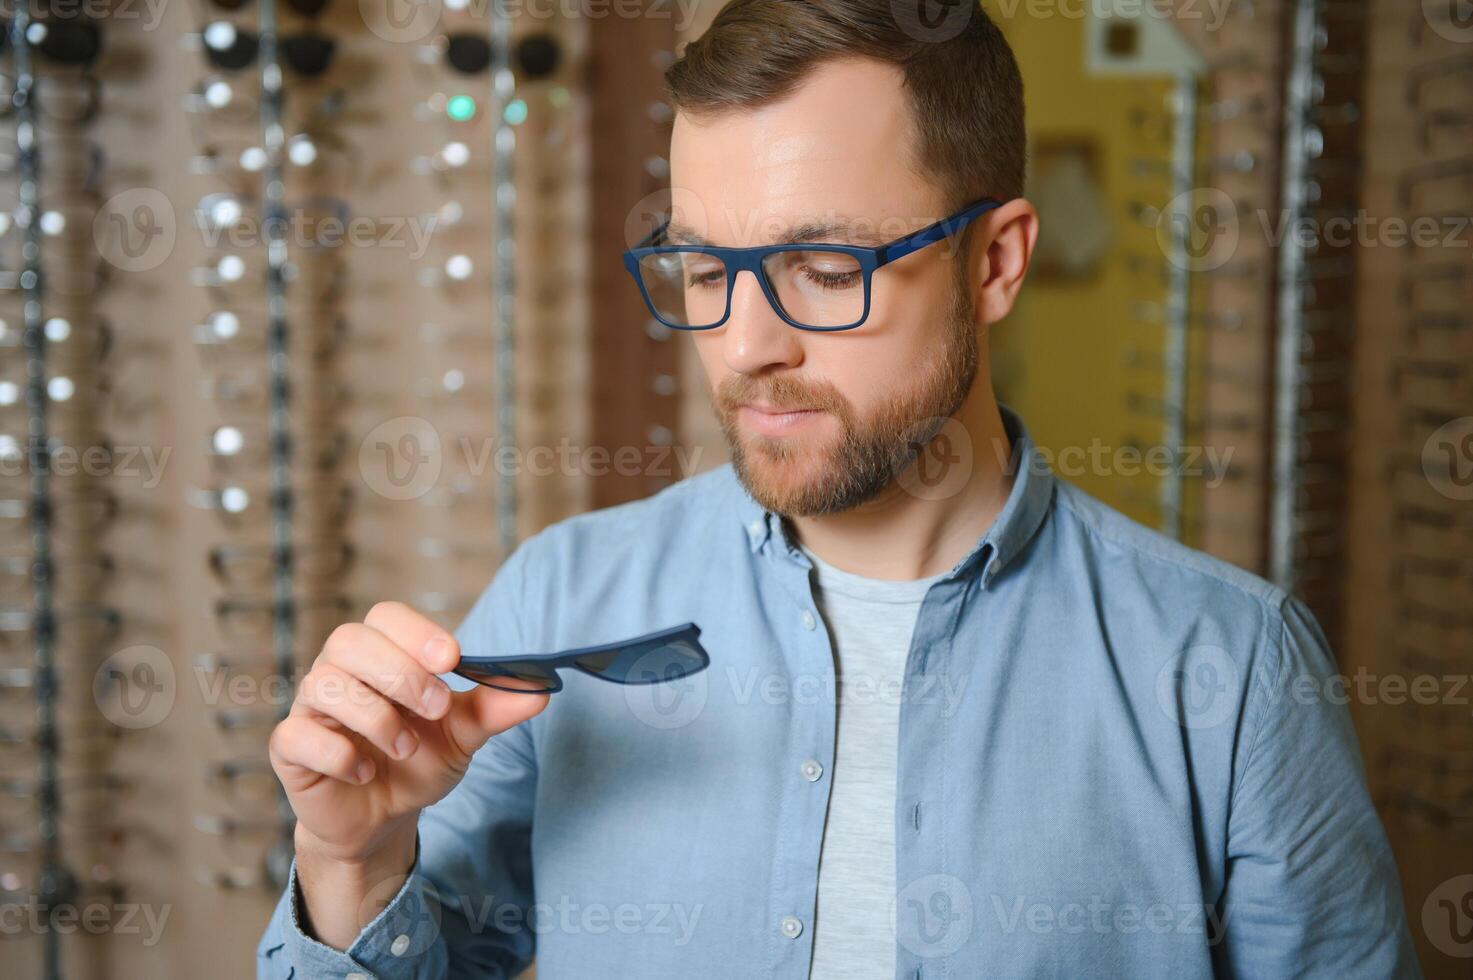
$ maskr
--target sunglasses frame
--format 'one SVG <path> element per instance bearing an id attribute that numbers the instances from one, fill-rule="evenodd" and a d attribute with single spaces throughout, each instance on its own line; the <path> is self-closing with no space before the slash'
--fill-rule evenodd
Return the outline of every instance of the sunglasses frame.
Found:
<path id="1" fill-rule="evenodd" d="M 653 648 L 673 639 L 686 639 L 699 655 L 701 665 L 678 676 L 688 677 L 710 666 L 710 655 L 699 642 L 700 629 L 693 621 L 682 624 L 624 640 L 552 653 L 511 656 L 479 657 L 464 657 L 452 672 L 481 686 L 522 694 L 553 694 L 563 690 L 564 684 L 557 669 L 571 667 L 600 680 L 627 685 L 656 684 L 680 678 L 660 678 L 652 680 L 635 680 L 614 678 L 582 666 L 578 661 L 586 657 L 595 656 L 638 645 L 649 645 Z M 511 663 L 532 663 L 547 670 L 556 687 L 534 690 L 495 685 L 465 672 L 468 667 L 491 673 L 498 669 L 499 665 Z M 517 676 L 508 672 L 507 677 Z"/>

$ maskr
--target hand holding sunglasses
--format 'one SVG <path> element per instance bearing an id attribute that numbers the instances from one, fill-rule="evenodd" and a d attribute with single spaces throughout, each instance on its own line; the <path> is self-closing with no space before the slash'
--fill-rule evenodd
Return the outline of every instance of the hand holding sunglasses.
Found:
<path id="1" fill-rule="evenodd" d="M 462 657 L 454 673 L 488 687 L 520 693 L 555 693 L 564 687 L 557 669 L 571 667 L 602 680 L 623 684 L 649 684 L 670 681 L 698 672 L 709 665 L 709 656 L 699 642 L 700 629 L 692 622 L 630 639 L 555 653 L 509 657 Z M 520 682 L 521 686 L 513 686 L 509 681 Z"/>
<path id="2" fill-rule="evenodd" d="M 360 623 L 346 623 L 335 629 L 299 685 L 289 715 L 271 732 L 269 758 L 297 820 L 294 845 L 304 897 L 317 937 L 345 949 L 366 923 L 357 921 L 361 901 L 322 903 L 321 879 L 344 871 L 373 871 L 364 882 L 406 872 L 414 860 L 418 812 L 446 796 L 464 776 L 475 753 L 489 740 L 536 714 L 549 702 L 547 697 L 521 697 L 479 686 L 455 692 L 438 676 L 456 667 L 461 652 L 454 636 L 429 618 L 400 602 L 379 602 Z"/>

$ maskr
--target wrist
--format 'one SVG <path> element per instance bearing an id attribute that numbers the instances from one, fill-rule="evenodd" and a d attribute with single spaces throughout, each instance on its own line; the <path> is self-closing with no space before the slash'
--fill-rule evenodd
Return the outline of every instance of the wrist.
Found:
<path id="1" fill-rule="evenodd" d="M 298 825 L 295 836 L 298 887 L 300 891 L 301 928 L 304 933 L 335 949 L 346 950 L 401 889 L 416 860 L 417 848 L 417 820 L 392 828 L 373 848 L 362 853 L 348 855 L 321 841 Z"/>
<path id="2" fill-rule="evenodd" d="M 350 847 L 324 841 L 298 822 L 294 832 L 294 846 L 299 868 L 308 863 L 315 869 L 329 870 L 342 878 L 359 877 L 407 872 L 414 859 L 417 837 L 418 811 L 398 818 L 384 825 L 369 842 Z"/>

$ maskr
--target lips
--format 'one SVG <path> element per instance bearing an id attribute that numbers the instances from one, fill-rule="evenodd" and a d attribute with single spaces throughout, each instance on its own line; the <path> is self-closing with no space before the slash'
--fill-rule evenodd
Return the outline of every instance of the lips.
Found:
<path id="1" fill-rule="evenodd" d="M 824 415 L 823 411 L 812 409 L 780 409 L 769 405 L 750 404 L 741 406 L 737 413 L 748 428 L 762 435 L 770 437 L 778 437 L 797 433 Z"/>
<path id="2" fill-rule="evenodd" d="M 779 407 L 756 403 L 751 403 L 740 407 L 769 415 L 781 415 L 815 411 L 816 409 L 801 407 Z"/>

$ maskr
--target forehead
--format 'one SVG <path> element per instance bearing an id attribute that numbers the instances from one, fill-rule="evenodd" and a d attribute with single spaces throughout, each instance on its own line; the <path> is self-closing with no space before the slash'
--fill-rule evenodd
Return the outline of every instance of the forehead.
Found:
<path id="1" fill-rule="evenodd" d="M 677 114 L 671 145 L 672 203 L 683 224 L 715 241 L 733 245 L 753 245 L 773 241 L 774 233 L 795 222 L 847 219 L 894 225 L 934 211 L 932 186 L 916 174 L 912 160 L 913 126 L 899 68 L 866 59 L 846 59 L 819 66 L 784 100 L 753 110 L 734 110 L 707 117 Z"/>

